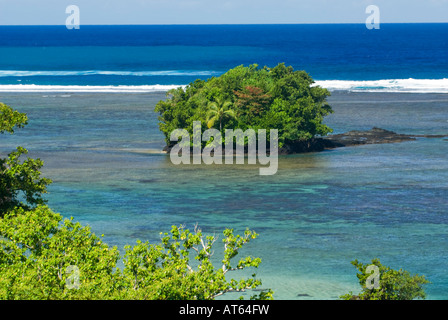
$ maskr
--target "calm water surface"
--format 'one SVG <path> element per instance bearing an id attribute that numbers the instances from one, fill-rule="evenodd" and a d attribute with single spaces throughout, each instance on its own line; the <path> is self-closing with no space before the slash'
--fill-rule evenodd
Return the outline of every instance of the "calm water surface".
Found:
<path id="1" fill-rule="evenodd" d="M 386 265 L 426 275 L 432 283 L 427 289 L 429 299 L 448 299 L 448 276 L 446 272 L 448 261 L 448 156 L 448 140 L 441 138 L 422 138 L 406 143 L 341 148 L 325 152 L 280 157 L 278 173 L 273 176 L 259 176 L 257 166 L 248 165 L 230 166 L 176 166 L 171 164 L 168 156 L 160 152 L 164 145 L 164 138 L 158 129 L 157 116 L 153 111 L 155 103 L 165 97 L 164 93 L 140 94 L 86 94 L 1 93 L 0 100 L 29 115 L 30 124 L 13 135 L 2 135 L 0 142 L 0 152 L 2 156 L 19 144 L 30 149 L 30 156 L 42 158 L 45 162 L 45 175 L 54 181 L 50 187 L 49 204 L 54 210 L 91 226 L 96 234 L 104 233 L 106 242 L 121 248 L 138 240 L 159 241 L 159 232 L 169 230 L 172 225 L 184 224 L 191 229 L 196 223 L 207 233 L 219 233 L 228 226 L 241 233 L 247 226 L 261 235 L 242 252 L 261 257 L 263 261 L 257 273 L 263 281 L 263 287 L 273 288 L 276 299 L 334 299 L 349 291 L 360 292 L 355 269 L 349 262 L 355 258 L 366 263 L 377 256 Z M 448 94 L 361 93 L 334 92 L 329 100 L 335 112 L 325 120 L 338 133 L 354 129 L 365 130 L 375 126 L 403 133 L 420 134 L 448 134 Z"/>

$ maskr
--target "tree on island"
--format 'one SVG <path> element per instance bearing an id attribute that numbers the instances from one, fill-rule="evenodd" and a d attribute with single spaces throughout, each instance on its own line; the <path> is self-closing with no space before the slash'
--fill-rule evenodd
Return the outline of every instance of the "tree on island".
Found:
<path id="1" fill-rule="evenodd" d="M 223 120 L 224 121 L 228 119 L 236 119 L 236 115 L 232 109 L 229 108 L 234 104 L 230 101 L 221 101 L 218 97 L 215 102 L 214 100 L 208 104 L 208 110 L 206 120 L 208 129 L 214 127 L 215 123 L 219 123 L 219 130 L 222 131 Z"/>
<path id="2" fill-rule="evenodd" d="M 191 135 L 193 131 L 193 121 L 201 121 L 203 130 L 207 128 L 207 116 L 209 103 L 217 100 L 228 101 L 233 105 L 233 110 L 237 117 L 231 121 L 223 122 L 220 126 L 221 135 L 225 129 L 240 129 L 244 131 L 248 129 L 277 129 L 279 136 L 279 147 L 299 141 L 306 141 L 312 139 L 316 136 L 324 136 L 333 131 L 323 123 L 324 117 L 333 112 L 325 99 L 331 94 L 328 90 L 315 85 L 309 74 L 304 71 L 294 71 L 292 67 L 282 63 L 272 68 L 260 68 L 255 64 L 247 67 L 239 66 L 230 70 L 218 77 L 213 77 L 207 80 L 196 80 L 184 88 L 178 88 L 171 90 L 167 93 L 168 98 L 157 103 L 155 111 L 159 113 L 159 128 L 164 133 L 167 145 L 171 146 L 170 135 L 175 129 L 186 129 Z"/>
<path id="3" fill-rule="evenodd" d="M 257 87 L 251 86 L 246 86 L 240 91 L 235 91 L 236 99 L 236 104 L 239 108 L 240 112 L 240 116 L 250 117 L 252 116 L 258 116 L 262 115 L 267 108 L 268 108 L 272 98 L 269 94 L 265 94 L 262 89 Z"/>
<path id="4" fill-rule="evenodd" d="M 125 245 L 123 257 L 116 247 L 111 247 L 87 227 L 52 211 L 45 203 L 43 197 L 50 180 L 41 177 L 42 160 L 29 158 L 22 162 L 18 158 L 27 151 L 20 147 L 4 159 L 0 159 L 0 299 L 22 300 L 37 299 L 103 299 L 147 299 L 208 300 L 229 292 L 239 292 L 255 289 L 262 284 L 255 274 L 250 277 L 237 280 L 227 278 L 230 272 L 259 266 L 262 259 L 249 256 L 234 261 L 243 246 L 258 236 L 255 232 L 247 229 L 243 235 L 235 235 L 233 229 L 225 229 L 222 234 L 223 254 L 219 268 L 215 267 L 217 256 L 212 256 L 218 236 L 205 234 L 196 226 L 193 232 L 183 226 L 172 226 L 170 233 L 161 233 L 161 243 L 153 244 L 139 241 L 134 245 Z M 27 122 L 26 115 L 0 103 L 0 134 L 7 132 L 13 133 L 15 128 L 23 127 Z M 250 299 L 272 299 L 273 291 L 267 289 L 253 295 Z M 123 263 L 123 270 L 117 267 L 120 259 Z"/>

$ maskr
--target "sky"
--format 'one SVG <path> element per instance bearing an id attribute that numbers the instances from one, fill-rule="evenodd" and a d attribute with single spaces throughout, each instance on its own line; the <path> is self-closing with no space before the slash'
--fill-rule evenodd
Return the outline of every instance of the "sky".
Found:
<path id="1" fill-rule="evenodd" d="M 0 0 L 0 25 L 64 25 L 68 16 L 65 9 L 70 5 L 75 5 L 79 7 L 80 25 L 143 24 L 274 24 L 327 23 L 365 23 L 367 17 L 366 8 L 370 5 L 376 5 L 380 11 L 381 23 L 424 22 L 448 22 L 448 0 L 270 0 Z"/>

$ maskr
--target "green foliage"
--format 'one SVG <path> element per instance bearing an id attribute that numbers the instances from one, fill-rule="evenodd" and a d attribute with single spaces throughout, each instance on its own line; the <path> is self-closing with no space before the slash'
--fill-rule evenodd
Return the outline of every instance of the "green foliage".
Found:
<path id="1" fill-rule="evenodd" d="M 234 112 L 230 107 L 232 106 L 232 101 L 222 101 L 218 98 L 216 98 L 216 101 L 210 102 L 208 105 L 208 110 L 206 118 L 207 125 L 208 129 L 214 127 L 216 123 L 219 123 L 219 128 L 222 132 L 223 122 L 229 119 L 236 119 L 236 116 Z"/>
<path id="2" fill-rule="evenodd" d="M 357 276 L 363 291 L 356 296 L 351 292 L 339 298 L 346 300 L 411 300 L 420 298 L 425 300 L 426 296 L 423 285 L 430 283 L 423 275 L 412 275 L 407 271 L 401 269 L 395 270 L 381 264 L 379 259 L 373 259 L 370 264 L 362 264 L 356 260 L 350 262 L 357 268 L 358 272 Z M 366 285 L 372 275 L 373 274 L 367 272 L 367 267 L 370 265 L 378 266 L 379 276 L 379 287 L 369 289 Z"/>
<path id="3" fill-rule="evenodd" d="M 13 110 L 12 108 L 0 102 L 0 132 L 2 135 L 5 131 L 10 133 L 14 133 L 14 127 L 20 128 L 27 124 L 27 118 L 26 114 Z"/>
<path id="4" fill-rule="evenodd" d="M 46 193 L 47 186 L 51 183 L 50 179 L 41 177 L 40 170 L 44 163 L 39 159 L 26 158 L 22 163 L 19 158 L 28 152 L 25 148 L 19 147 L 9 154 L 7 158 L 0 158 L 0 217 L 6 212 L 18 206 L 29 208 L 46 202 L 41 195 Z M 27 116 L 14 110 L 10 107 L 0 103 L 0 133 L 8 132 L 13 133 L 15 127 L 23 127 L 27 122 Z"/>
<path id="5" fill-rule="evenodd" d="M 52 181 L 41 176 L 40 170 L 44 163 L 39 159 L 28 158 L 22 162 L 19 159 L 21 155 L 29 153 L 25 148 L 18 147 L 16 151 L 10 153 L 6 159 L 0 158 L 0 217 L 6 212 L 18 206 L 29 208 L 46 202 L 41 195 L 47 192 L 47 187 Z"/>
<path id="6" fill-rule="evenodd" d="M 332 131 L 329 127 L 323 124 L 323 118 L 333 111 L 325 100 L 330 94 L 328 90 L 314 85 L 313 79 L 304 71 L 294 71 L 292 67 L 280 64 L 273 68 L 260 68 L 256 65 L 251 65 L 247 67 L 239 66 L 218 77 L 212 77 L 206 81 L 198 80 L 188 85 L 185 89 L 181 88 L 173 89 L 167 93 L 168 99 L 159 101 L 156 106 L 155 111 L 159 113 L 159 128 L 165 135 L 167 144 L 171 146 L 170 135 L 174 129 L 187 129 L 191 135 L 193 121 L 200 121 L 206 125 L 210 120 L 210 111 L 217 113 L 209 108 L 212 101 L 225 101 L 228 106 L 232 105 L 232 112 L 235 116 L 225 118 L 220 116 L 219 127 L 222 132 L 226 129 L 273 129 L 279 129 L 279 146 L 289 142 L 310 139 L 317 135 L 326 135 Z"/>
<path id="7" fill-rule="evenodd" d="M 232 260 L 242 246 L 257 236 L 254 232 L 247 230 L 243 236 L 234 235 L 232 229 L 226 229 L 223 234 L 224 254 L 222 267 L 216 270 L 212 262 L 213 244 L 218 238 L 212 236 L 204 236 L 197 227 L 193 233 L 182 227 L 173 226 L 170 233 L 162 234 L 161 243 L 155 245 L 138 241 L 136 245 L 125 247 L 123 271 L 116 266 L 121 257 L 116 247 L 110 247 L 91 231 L 89 227 L 84 227 L 70 219 L 64 219 L 46 206 L 39 206 L 28 211 L 22 208 L 13 209 L 0 220 L 0 299 L 127 299 L 174 299 L 178 300 L 211 299 L 228 292 L 254 289 L 262 283 L 254 277 L 240 280 L 226 280 L 226 272 L 257 266 L 262 262 L 259 258 L 247 257 L 241 259 L 232 267 Z M 80 275 L 77 287 L 70 287 L 70 266 L 75 266 Z M 272 291 L 266 290 L 251 298 L 272 298 Z M 194 255 L 196 262 L 195 266 L 189 259 Z"/>
<path id="8" fill-rule="evenodd" d="M 221 268 L 215 268 L 212 262 L 213 246 L 218 237 L 203 235 L 202 231 L 196 227 L 193 233 L 183 227 L 173 226 L 170 233 L 161 233 L 161 244 L 153 245 L 139 241 L 136 246 L 126 246 L 126 251 L 124 259 L 125 267 L 123 273 L 126 284 L 128 297 L 139 299 L 209 300 L 228 292 L 243 291 L 257 288 L 262 282 L 254 277 L 248 279 L 236 280 L 232 279 L 228 281 L 226 277 L 227 272 L 252 267 L 257 267 L 262 261 L 258 258 L 247 257 L 240 260 L 233 268 L 230 260 L 237 255 L 240 248 L 246 243 L 257 236 L 254 232 L 247 230 L 243 237 L 233 235 L 233 229 L 224 229 L 224 257 Z M 251 298 L 272 298 L 272 291 L 268 290 Z M 193 255 L 195 261 L 190 261 Z"/>
<path id="9" fill-rule="evenodd" d="M 110 248 L 87 227 L 83 227 L 69 219 L 62 220 L 61 216 L 53 212 L 46 206 L 39 206 L 31 210 L 27 211 L 22 208 L 13 209 L 0 220 L 0 299 L 106 299 L 115 291 L 118 278 L 114 270 L 119 254 L 116 248 Z M 67 284 L 69 265 L 79 267 L 80 280 L 78 289 L 71 289 Z"/>

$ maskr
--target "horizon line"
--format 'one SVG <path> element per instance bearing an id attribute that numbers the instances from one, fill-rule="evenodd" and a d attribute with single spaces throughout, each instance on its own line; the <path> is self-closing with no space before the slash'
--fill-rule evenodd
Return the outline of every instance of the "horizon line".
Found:
<path id="1" fill-rule="evenodd" d="M 303 23 L 188 23 L 146 24 L 142 23 L 124 24 L 80 24 L 80 26 L 232 26 L 232 25 L 236 26 L 247 25 L 247 26 L 254 25 L 254 26 L 259 25 L 348 25 L 346 24 L 355 25 L 365 25 L 365 22 L 307 22 Z M 0 27 L 32 27 L 34 26 L 39 27 L 50 26 L 59 27 L 57 26 L 65 27 L 65 24 L 0 24 Z M 448 24 L 448 20 L 444 22 L 382 22 L 381 24 L 387 25 L 390 24 Z"/>

